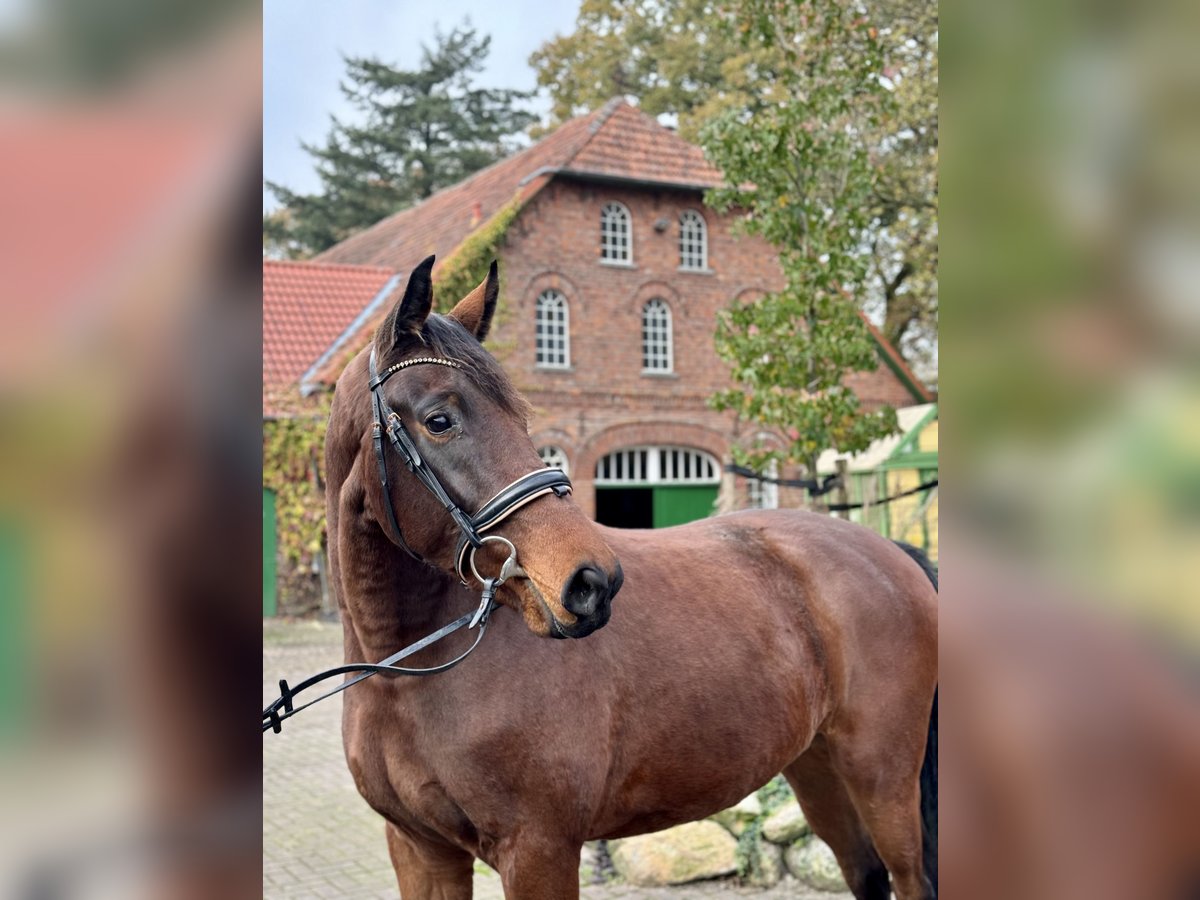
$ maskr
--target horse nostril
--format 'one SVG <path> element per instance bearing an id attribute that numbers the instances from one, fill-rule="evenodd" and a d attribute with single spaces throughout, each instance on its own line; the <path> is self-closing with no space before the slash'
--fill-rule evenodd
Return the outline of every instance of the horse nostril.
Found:
<path id="1" fill-rule="evenodd" d="M 563 593 L 563 606 L 573 614 L 585 618 L 594 614 L 598 608 L 609 596 L 609 578 L 600 570 L 591 566 L 580 567 L 568 582 Z"/>

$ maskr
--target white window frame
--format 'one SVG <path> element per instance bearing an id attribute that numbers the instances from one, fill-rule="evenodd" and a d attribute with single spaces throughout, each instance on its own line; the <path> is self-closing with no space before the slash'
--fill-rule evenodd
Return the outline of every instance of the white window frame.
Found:
<path id="1" fill-rule="evenodd" d="M 633 240 L 632 217 L 628 208 L 623 204 L 614 201 L 605 204 L 601 211 L 600 234 L 600 263 L 607 265 L 633 267 Z M 619 238 L 624 234 L 624 255 L 620 255 L 621 247 Z"/>
<path id="2" fill-rule="evenodd" d="M 635 446 L 611 452 L 596 462 L 595 486 L 683 485 L 690 484 L 719 485 L 721 468 L 717 459 L 705 451 L 682 446 Z"/>
<path id="3" fill-rule="evenodd" d="M 669 374 L 673 372 L 673 320 L 669 304 L 661 298 L 652 298 L 642 306 L 642 374 Z"/>
<path id="4" fill-rule="evenodd" d="M 687 209 L 680 214 L 679 267 L 680 271 L 708 272 L 707 222 L 698 211 Z"/>
<path id="5" fill-rule="evenodd" d="M 538 454 L 547 467 L 558 469 L 569 476 L 569 461 L 566 453 L 561 447 L 554 445 L 546 445 L 538 448 Z"/>
<path id="6" fill-rule="evenodd" d="M 778 483 L 751 478 L 748 482 L 748 498 L 749 508 L 756 509 L 778 509 Z M 761 474 L 772 479 L 778 479 L 778 463 L 773 459 L 768 461 Z"/>
<path id="7" fill-rule="evenodd" d="M 570 326 L 569 303 L 562 293 L 554 289 L 547 289 L 538 295 L 535 305 L 535 367 L 542 369 L 570 369 Z M 563 334 L 559 335 L 550 331 L 561 324 Z"/>

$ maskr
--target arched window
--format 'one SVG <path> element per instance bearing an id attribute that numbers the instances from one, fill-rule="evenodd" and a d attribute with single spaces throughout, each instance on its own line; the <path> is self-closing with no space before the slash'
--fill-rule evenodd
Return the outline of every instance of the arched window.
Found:
<path id="1" fill-rule="evenodd" d="M 600 257 L 602 262 L 626 265 L 632 265 L 632 234 L 630 213 L 621 203 L 607 203 L 601 210 L 601 252 Z"/>
<path id="2" fill-rule="evenodd" d="M 595 486 L 690 484 L 718 485 L 720 479 L 720 466 L 715 457 L 704 451 L 684 447 L 668 446 L 633 447 L 609 453 L 597 462 L 595 473 Z"/>
<path id="3" fill-rule="evenodd" d="M 557 291 L 551 289 L 545 291 L 537 297 L 535 319 L 535 362 L 538 367 L 551 368 L 567 368 L 570 364 L 569 308 L 565 297 Z"/>
<path id="4" fill-rule="evenodd" d="M 551 445 L 541 447 L 538 451 L 539 455 L 547 467 L 559 469 L 565 474 L 569 475 L 569 465 L 566 453 L 562 448 Z"/>
<path id="5" fill-rule="evenodd" d="M 643 372 L 671 372 L 673 361 L 671 310 L 665 301 L 656 298 L 648 301 L 643 308 L 642 324 Z"/>
<path id="6" fill-rule="evenodd" d="M 686 270 L 706 271 L 708 266 L 707 255 L 707 241 L 706 222 L 698 212 L 687 210 L 680 215 L 680 268 Z"/>

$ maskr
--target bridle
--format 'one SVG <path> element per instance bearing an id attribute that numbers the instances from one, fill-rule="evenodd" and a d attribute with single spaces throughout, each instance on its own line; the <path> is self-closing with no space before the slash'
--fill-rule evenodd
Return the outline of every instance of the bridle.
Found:
<path id="1" fill-rule="evenodd" d="M 441 502 L 460 531 L 454 555 L 454 572 L 464 585 L 468 584 L 465 568 L 483 585 L 478 608 L 376 664 L 354 663 L 332 668 L 290 687 L 285 679 L 279 682 L 281 696 L 263 710 L 263 730 L 281 731 L 281 721 L 379 672 L 423 676 L 447 671 L 462 662 L 480 644 L 495 604 L 495 592 L 517 569 L 517 549 L 504 535 L 488 533 L 518 509 L 549 493 L 561 497 L 571 492 L 572 486 L 564 471 L 548 468 L 532 471 L 504 487 L 483 504 L 474 516 L 469 515 L 453 500 L 420 452 L 399 415 L 390 407 L 382 393 L 382 386 L 395 374 L 414 365 L 439 365 L 463 371 L 463 364 L 453 359 L 430 356 L 407 359 L 378 372 L 375 346 L 369 355 L 369 383 L 373 413 L 372 436 L 390 539 L 418 561 L 429 564 L 405 539 L 393 509 L 385 452 L 384 435 L 412 473 Z M 425 668 L 407 668 L 393 664 L 425 648 L 465 626 L 472 628 L 480 626 L 474 642 L 458 657 L 441 665 Z M 484 578 L 477 569 L 475 557 L 477 550 L 490 541 L 504 544 L 509 554 L 496 577 Z M 298 707 L 292 702 L 297 694 L 330 677 L 356 672 L 360 675 Z"/>
<path id="2" fill-rule="evenodd" d="M 439 365 L 460 370 L 464 367 L 458 361 L 440 357 L 417 357 L 394 364 L 380 373 L 377 368 L 375 350 L 373 346 L 369 359 L 369 388 L 371 392 L 373 413 L 373 442 L 391 538 L 414 559 L 426 561 L 409 546 L 402 533 L 392 505 L 383 438 L 385 434 L 408 468 L 444 506 L 460 530 L 454 560 L 455 572 L 464 585 L 468 583 L 463 566 L 468 565 L 477 579 L 483 582 L 475 567 L 474 552 L 489 540 L 501 541 L 509 547 L 511 560 L 515 565 L 515 550 L 507 539 L 497 535 L 483 535 L 518 509 L 538 498 L 552 492 L 560 497 L 572 492 L 571 482 L 561 470 L 545 468 L 530 472 L 503 488 L 484 504 L 474 516 L 469 516 L 454 502 L 418 451 L 412 438 L 400 417 L 387 403 L 382 394 L 382 386 L 397 372 L 418 365 Z"/>

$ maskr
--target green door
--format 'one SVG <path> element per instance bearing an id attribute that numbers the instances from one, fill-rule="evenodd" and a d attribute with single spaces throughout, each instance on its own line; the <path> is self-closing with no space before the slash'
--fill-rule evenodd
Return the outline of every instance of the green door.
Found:
<path id="1" fill-rule="evenodd" d="M 276 527 L 275 492 L 264 487 L 263 492 L 263 616 L 272 616 L 276 615 Z"/>
<path id="2" fill-rule="evenodd" d="M 653 527 L 660 528 L 681 524 L 710 516 L 717 496 L 718 485 L 677 485 L 675 486 L 657 486 L 653 488 Z"/>
<path id="3" fill-rule="evenodd" d="M 0 521 L 0 740 L 13 736 L 25 721 L 30 687 L 27 680 L 30 670 L 29 657 L 33 639 L 26 561 L 29 557 L 27 542 L 15 522 Z"/>

